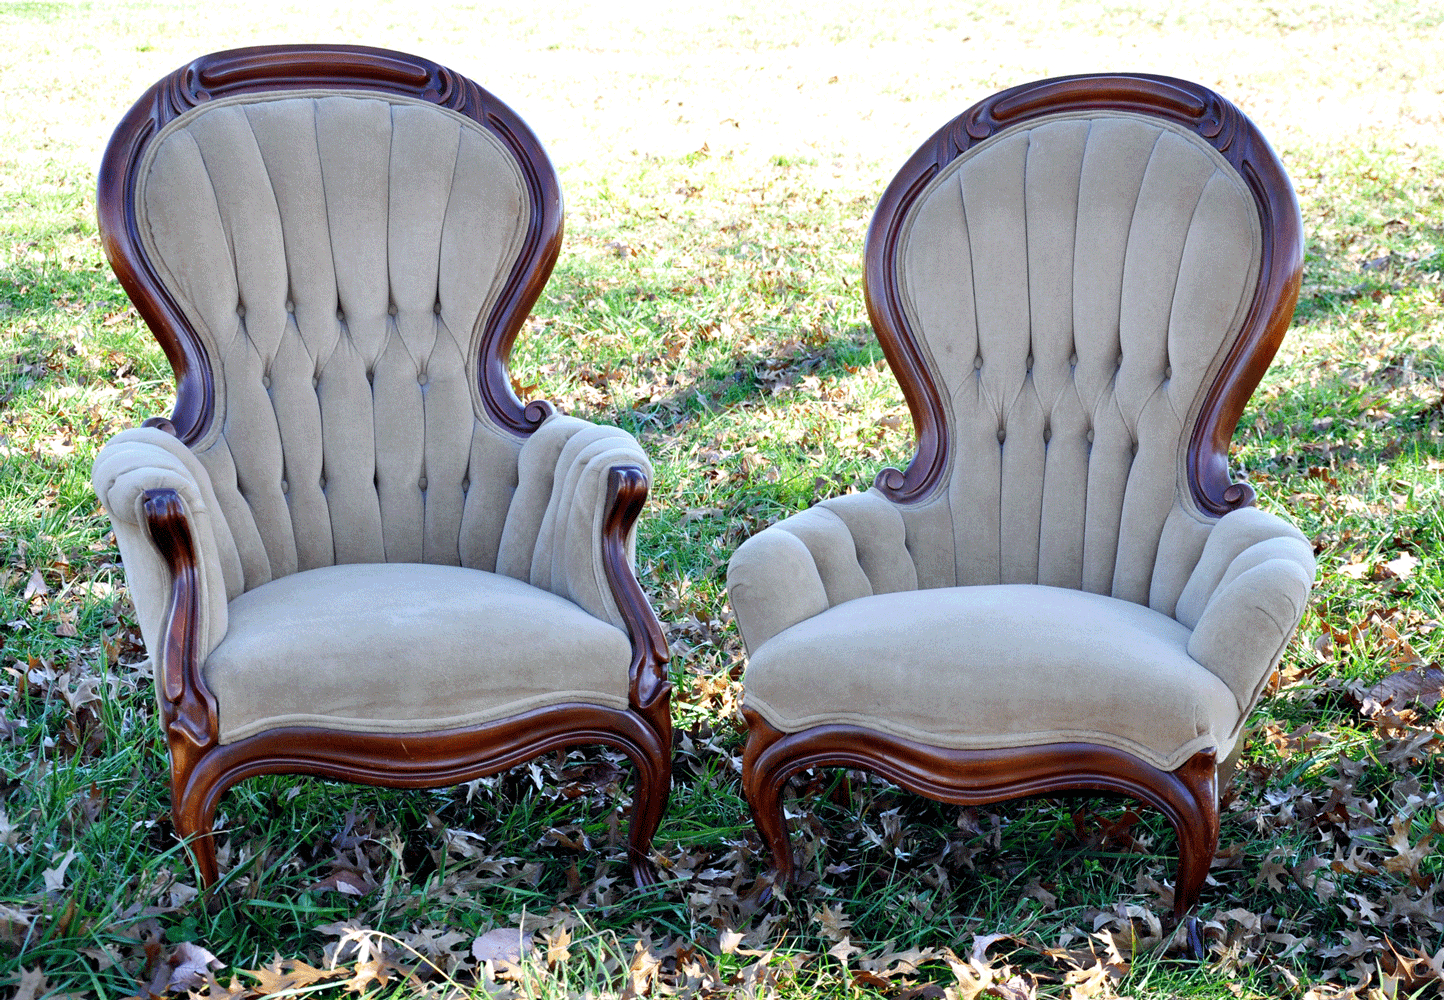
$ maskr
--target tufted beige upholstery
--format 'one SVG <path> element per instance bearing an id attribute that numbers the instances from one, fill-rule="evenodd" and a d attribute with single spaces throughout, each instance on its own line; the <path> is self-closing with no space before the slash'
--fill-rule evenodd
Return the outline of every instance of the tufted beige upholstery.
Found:
<path id="1" fill-rule="evenodd" d="M 843 721 L 950 747 L 994 747 L 1082 740 L 1117 747 L 1168 770 L 1207 745 L 1226 757 L 1256 696 L 1300 618 L 1313 578 L 1312 549 L 1295 527 L 1251 507 L 1218 518 L 1197 510 L 1186 477 L 1186 450 L 1202 398 L 1239 331 L 1258 279 L 1262 243 L 1258 210 L 1238 173 L 1197 134 L 1159 119 L 1121 112 L 1071 112 L 1007 129 L 958 156 L 930 182 L 902 226 L 896 279 L 907 318 L 944 400 L 951 459 L 939 489 L 917 504 L 893 504 L 877 490 L 824 502 L 748 540 L 729 567 L 729 593 L 749 652 L 746 702 L 783 732 Z"/>
<path id="2" fill-rule="evenodd" d="M 509 345 L 549 273 L 560 242 L 560 199 L 551 165 L 523 122 L 470 81 L 423 59 L 380 50 L 317 46 L 239 50 L 206 56 L 151 88 L 118 129 L 102 172 L 102 222 L 117 271 L 176 364 L 179 397 L 174 422 L 121 432 L 97 456 L 92 481 L 112 519 L 145 641 L 153 656 L 173 764 L 174 815 L 180 833 L 205 834 L 221 789 L 248 774 L 287 770 L 398 785 L 444 785 L 486 774 L 553 747 L 601 740 L 625 750 L 641 770 L 630 854 L 639 882 L 653 878 L 646 855 L 669 790 L 670 725 L 658 627 L 633 578 L 633 527 L 651 467 L 629 433 L 519 404 L 505 387 Z M 177 517 L 154 506 L 173 497 L 194 556 L 161 537 Z M 203 838 L 196 854 L 206 881 L 216 878 L 214 851 Z"/>
<path id="3" fill-rule="evenodd" d="M 136 196 L 143 242 L 215 360 L 216 419 L 192 449 L 210 475 L 233 538 L 226 556 L 239 562 L 240 576 L 229 580 L 230 597 L 299 570 L 350 562 L 431 562 L 494 569 L 520 446 L 475 412 L 474 336 L 516 257 L 528 212 L 516 166 L 487 132 L 463 116 L 401 97 L 319 95 L 235 98 L 202 106 L 169 124 L 141 164 Z"/>

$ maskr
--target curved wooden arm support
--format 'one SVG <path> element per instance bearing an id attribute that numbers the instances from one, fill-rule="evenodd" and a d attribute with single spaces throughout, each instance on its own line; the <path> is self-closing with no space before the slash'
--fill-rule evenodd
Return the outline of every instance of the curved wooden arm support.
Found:
<path id="1" fill-rule="evenodd" d="M 204 682 L 199 644 L 200 586 L 197 559 L 190 523 L 179 494 L 170 488 L 145 491 L 143 505 L 145 521 L 154 544 L 167 563 L 173 585 L 163 623 L 163 634 L 160 658 L 163 725 L 170 751 L 173 791 L 179 789 L 200 760 L 218 741 L 219 728 L 216 701 Z"/>
<path id="2" fill-rule="evenodd" d="M 1253 503 L 1254 491 L 1246 484 L 1229 481 L 1228 448 L 1239 417 L 1278 348 L 1292 316 L 1302 276 L 1302 225 L 1296 196 L 1279 159 L 1260 132 L 1235 105 L 1200 85 L 1163 76 L 1100 74 L 1057 78 L 1024 84 L 988 98 L 959 115 L 927 140 L 902 167 L 881 198 L 865 241 L 864 288 L 870 319 L 911 410 L 918 448 L 906 471 L 885 468 L 877 475 L 876 486 L 899 504 L 924 500 L 942 482 L 949 462 L 946 408 L 938 385 L 905 312 L 897 271 L 901 234 L 911 209 L 935 175 L 965 151 L 1006 128 L 1049 115 L 1094 110 L 1109 110 L 1151 115 L 1197 132 L 1237 169 L 1254 196 L 1265 236 L 1259 283 L 1240 332 L 1205 397 L 1188 445 L 1186 467 L 1192 495 L 1200 510 L 1216 515 Z"/>
<path id="3" fill-rule="evenodd" d="M 666 670 L 669 654 L 664 632 L 636 577 L 628 552 L 628 539 L 648 495 L 649 483 L 647 473 L 640 466 L 618 466 L 609 470 L 605 503 L 602 542 L 604 572 L 622 616 L 627 623 L 633 646 L 633 657 L 630 667 L 630 700 L 633 708 L 652 719 L 658 730 L 670 732 L 669 697 L 671 687 Z"/>
<path id="4" fill-rule="evenodd" d="M 959 805 L 979 805 L 1039 795 L 1104 793 L 1127 796 L 1158 808 L 1174 827 L 1178 837 L 1180 861 L 1175 888 L 1174 915 L 1180 919 L 1196 904 L 1217 844 L 1219 830 L 1213 750 L 1197 753 L 1174 772 L 1161 771 L 1120 750 L 1094 744 L 1078 743 L 986 750 L 962 750 L 934 747 L 858 727 L 831 724 L 789 734 L 776 730 L 753 710 L 743 707 L 749 728 L 743 763 L 743 788 L 755 823 L 771 852 L 779 883 L 789 881 L 795 869 L 782 807 L 782 792 L 790 776 L 810 767 L 829 766 L 866 769 L 927 798 Z"/>

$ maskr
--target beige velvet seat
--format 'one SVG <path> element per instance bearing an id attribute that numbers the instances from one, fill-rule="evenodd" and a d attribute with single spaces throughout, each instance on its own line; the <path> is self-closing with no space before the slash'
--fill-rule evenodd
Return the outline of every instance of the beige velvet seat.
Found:
<path id="1" fill-rule="evenodd" d="M 1313 549 L 1293 525 L 1251 506 L 1252 490 L 1227 478 L 1229 437 L 1291 318 L 1302 264 L 1299 209 L 1281 165 L 1253 125 L 1230 103 L 1199 86 L 1158 77 L 1106 76 L 1040 81 L 990 97 L 944 127 L 915 154 L 886 191 L 867 237 L 866 292 L 871 318 L 917 424 L 918 451 L 905 473 L 885 469 L 870 492 L 827 500 L 750 538 L 729 564 L 729 593 L 747 650 L 745 792 L 783 879 L 793 870 L 780 807 L 789 776 L 811 765 L 866 766 L 935 799 L 974 804 L 1046 792 L 1121 792 L 1159 806 L 1178 830 L 1182 858 L 1175 899 L 1179 916 L 1195 903 L 1218 838 L 1216 767 L 1236 749 L 1244 723 L 1299 621 L 1314 578 Z"/>
<path id="2" fill-rule="evenodd" d="M 468 79 L 420 58 L 374 49 L 316 46 L 237 50 L 204 57 L 156 84 L 120 123 L 102 164 L 99 199 L 103 240 L 113 266 L 177 371 L 175 414 L 117 435 L 96 458 L 93 484 L 111 516 L 144 637 L 153 658 L 172 763 L 173 815 L 208 884 L 218 877 L 210 829 L 220 793 L 248 775 L 290 771 L 407 788 L 452 784 L 500 770 L 556 747 L 595 741 L 621 748 L 638 766 L 629 855 L 639 883 L 654 878 L 647 855 L 670 789 L 670 724 L 665 641 L 632 572 L 634 525 L 647 491 L 651 468 L 632 436 L 516 400 L 505 364 L 513 341 L 557 260 L 562 205 L 555 174 L 536 138 L 515 114 Z"/>

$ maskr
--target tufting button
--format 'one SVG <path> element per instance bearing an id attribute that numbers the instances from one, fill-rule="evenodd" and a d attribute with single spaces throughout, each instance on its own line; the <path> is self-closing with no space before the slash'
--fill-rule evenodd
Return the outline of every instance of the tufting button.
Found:
<path id="1" fill-rule="evenodd" d="M 1026 359 L 1026 367 L 1028 371 L 1032 370 L 1034 366 L 1034 356 L 1030 353 Z"/>
<path id="2" fill-rule="evenodd" d="M 424 372 L 419 372 L 417 378 L 418 384 L 423 386 L 427 384 L 428 380 L 428 375 Z"/>
<path id="3" fill-rule="evenodd" d="M 263 387 L 268 389 L 271 385 L 271 381 L 270 376 L 266 375 L 262 377 L 262 383 Z"/>
<path id="4" fill-rule="evenodd" d="M 374 369 L 368 369 L 366 373 L 366 377 L 368 382 L 374 384 Z"/>
<path id="5" fill-rule="evenodd" d="M 391 303 L 388 308 L 388 314 L 394 317 L 398 314 L 398 308 L 395 303 Z"/>
<path id="6" fill-rule="evenodd" d="M 1005 429 L 1000 427 L 997 432 L 997 438 L 999 443 L 1003 443 L 1005 439 L 1006 434 Z"/>
<path id="7" fill-rule="evenodd" d="M 464 478 L 462 482 L 462 486 L 463 492 L 469 491 L 470 482 L 468 478 Z"/>
<path id="8" fill-rule="evenodd" d="M 1043 433 L 1043 439 L 1045 443 L 1049 442 L 1051 438 L 1051 429 L 1045 426 Z"/>
<path id="9" fill-rule="evenodd" d="M 433 306 L 433 313 L 438 315 L 442 312 L 442 307 L 440 302 L 438 299 Z"/>
<path id="10" fill-rule="evenodd" d="M 1086 438 L 1089 443 L 1094 442 L 1094 431 L 1090 428 L 1086 434 Z"/>
<path id="11" fill-rule="evenodd" d="M 294 300 L 288 299 L 285 304 L 285 308 L 288 313 L 294 313 L 295 309 Z"/>
<path id="12" fill-rule="evenodd" d="M 313 375 L 312 382 L 313 389 L 318 388 L 319 384 L 319 377 Z"/>
<path id="13" fill-rule="evenodd" d="M 345 315 L 344 310 L 338 307 L 336 314 L 336 318 L 340 321 L 345 321 Z"/>
<path id="14" fill-rule="evenodd" d="M 280 488 L 282 493 L 284 494 L 288 493 L 289 489 L 288 481 L 283 479 L 280 483 Z"/>
<path id="15" fill-rule="evenodd" d="M 243 304 L 238 304 L 236 308 L 236 313 L 238 317 L 244 317 L 246 313 L 245 308 Z"/>
<path id="16" fill-rule="evenodd" d="M 981 355 L 976 355 L 974 361 L 974 369 L 977 370 L 981 369 L 983 363 Z"/>
<path id="17" fill-rule="evenodd" d="M 1166 380 L 1171 378 L 1172 373 L 1171 366 L 1165 366 L 1164 373 L 1164 377 Z"/>
<path id="18" fill-rule="evenodd" d="M 420 477 L 418 485 L 421 490 L 426 490 L 428 483 L 426 477 Z"/>
<path id="19" fill-rule="evenodd" d="M 1078 356 L 1076 352 L 1070 355 L 1069 362 L 1070 366 L 1076 367 L 1078 363 Z"/>
<path id="20" fill-rule="evenodd" d="M 323 474 L 319 479 L 319 485 L 320 489 L 324 490 L 326 486 L 326 478 Z"/>
<path id="21" fill-rule="evenodd" d="M 1117 367 L 1121 369 L 1123 362 L 1123 354 L 1120 352 L 1117 359 Z"/>
<path id="22" fill-rule="evenodd" d="M 1139 446 L 1137 441 L 1132 442 L 1131 451 L 1132 455 L 1137 456 Z"/>

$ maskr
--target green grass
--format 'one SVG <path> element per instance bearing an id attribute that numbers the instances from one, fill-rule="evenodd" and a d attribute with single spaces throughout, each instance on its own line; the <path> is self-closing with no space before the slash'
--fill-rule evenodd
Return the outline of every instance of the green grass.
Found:
<path id="1" fill-rule="evenodd" d="M 198 943 L 234 971 L 335 962 L 353 976 L 366 959 L 341 945 L 350 927 L 403 966 L 412 948 L 469 984 L 472 940 L 490 929 L 525 926 L 541 946 L 516 974 L 527 996 L 619 992 L 634 976 L 704 991 L 827 998 L 994 981 L 994 995 L 1327 996 L 1349 983 L 1386 989 L 1394 964 L 1444 947 L 1433 902 L 1443 863 L 1433 845 L 1444 807 L 1437 708 L 1392 723 L 1360 714 L 1356 692 L 1389 673 L 1407 648 L 1425 663 L 1443 660 L 1444 541 L 1444 4 L 1058 4 L 1026 19 L 1002 3 L 946 11 L 919 6 L 754 4 L 651 15 L 558 2 L 536 11 L 282 4 L 232 11 L 173 4 L 7 3 L 0 14 L 9 42 L 0 67 L 0 711 L 0 988 L 43 971 L 48 989 L 96 997 L 136 993 L 180 941 Z M 561 263 L 514 352 L 515 378 L 568 411 L 631 429 L 658 471 L 639 541 L 639 571 L 674 648 L 677 787 L 657 842 L 669 881 L 647 894 L 628 888 L 620 808 L 631 792 L 629 764 L 608 752 L 576 752 L 455 789 L 402 793 L 285 777 L 245 781 L 221 803 L 224 885 L 204 899 L 169 824 L 165 752 L 117 552 L 87 481 L 91 458 L 111 433 L 169 409 L 171 372 L 102 260 L 94 224 L 93 171 L 109 129 L 146 85 L 198 53 L 233 45 L 306 39 L 388 45 L 449 63 L 493 89 L 532 123 L 558 163 L 569 214 Z M 764 899 L 766 860 L 739 793 L 741 649 L 723 585 L 727 557 L 746 536 L 823 497 L 861 487 L 911 453 L 908 413 L 867 324 L 860 286 L 862 236 L 882 186 L 913 148 L 950 116 L 993 90 L 1044 75 L 1113 67 L 1198 78 L 1238 101 L 1274 141 L 1298 187 L 1309 243 L 1296 325 L 1237 430 L 1233 459 L 1269 507 L 1295 519 L 1319 550 L 1320 583 L 1225 801 L 1222 848 L 1201 908 L 1212 950 L 1207 964 L 1183 962 L 1156 934 L 1174 861 L 1167 823 L 1117 803 L 1054 799 L 966 811 L 938 805 L 861 774 L 808 776 L 789 805 L 804 874 L 783 900 Z M 389 996 L 416 992 L 396 975 L 369 987 Z M 1386 567 L 1407 553 L 1419 562 L 1402 575 Z M 543 939 L 571 935 L 548 961 Z"/>

